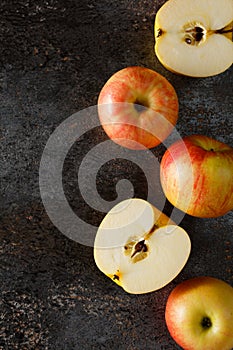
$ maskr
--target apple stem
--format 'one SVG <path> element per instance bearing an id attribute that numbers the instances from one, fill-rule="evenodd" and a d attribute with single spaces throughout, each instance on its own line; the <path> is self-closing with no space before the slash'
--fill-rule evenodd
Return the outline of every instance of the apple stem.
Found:
<path id="1" fill-rule="evenodd" d="M 148 233 L 146 234 L 145 239 L 148 239 L 150 235 L 151 236 L 155 231 L 156 230 L 159 228 L 158 225 L 154 224 Z"/>
<path id="2" fill-rule="evenodd" d="M 223 34 L 233 32 L 233 28 L 229 29 L 225 29 L 227 30 L 221 29 L 216 31 L 216 33 L 221 34 Z"/>

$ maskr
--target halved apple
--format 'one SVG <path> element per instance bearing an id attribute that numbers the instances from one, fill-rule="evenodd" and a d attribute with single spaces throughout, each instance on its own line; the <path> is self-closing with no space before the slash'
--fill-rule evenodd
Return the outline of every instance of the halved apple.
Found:
<path id="1" fill-rule="evenodd" d="M 158 11 L 155 18 L 155 52 L 160 62 L 168 69 L 174 72 L 185 75 L 195 77 L 204 77 L 216 75 L 223 72 L 231 66 L 233 61 L 232 27 L 233 21 L 233 0 L 169 0 Z"/>
<path id="2" fill-rule="evenodd" d="M 187 261 L 190 253 L 191 245 L 189 237 L 185 230 L 178 226 L 163 213 L 148 202 L 141 199 L 134 198 L 122 201 L 110 210 L 101 223 L 97 232 L 94 244 L 94 257 L 96 264 L 100 270 L 120 286 L 128 293 L 137 294 L 151 292 L 161 288 L 167 284 L 175 278 L 183 268 Z"/>

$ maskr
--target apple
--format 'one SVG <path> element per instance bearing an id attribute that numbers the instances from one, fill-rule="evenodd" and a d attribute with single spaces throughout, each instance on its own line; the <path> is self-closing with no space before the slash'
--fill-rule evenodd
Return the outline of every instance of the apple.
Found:
<path id="1" fill-rule="evenodd" d="M 165 195 L 172 205 L 190 215 L 202 218 L 212 218 L 224 215 L 233 209 L 233 148 L 219 141 L 203 135 L 190 135 L 172 144 L 166 151 L 162 157 L 160 171 L 161 184 Z"/>
<path id="2" fill-rule="evenodd" d="M 160 8 L 155 17 L 155 52 L 160 62 L 168 69 L 174 72 L 188 76 L 197 77 L 206 77 L 216 75 L 222 73 L 232 65 L 233 57 L 232 28 L 233 18 L 233 5 L 232 0 L 169 0 Z"/>
<path id="3" fill-rule="evenodd" d="M 174 288 L 170 294 L 167 300 L 165 312 L 165 318 L 167 327 L 173 339 L 185 350 L 231 350 L 233 347 L 233 288 L 228 284 L 222 280 L 211 277 L 201 276 L 184 281 Z"/>
<path id="4" fill-rule="evenodd" d="M 139 294 L 151 292 L 161 288 L 167 284 L 177 276 L 183 268 L 186 263 L 190 253 L 191 245 L 188 234 L 182 228 L 178 226 L 163 213 L 152 205 L 147 201 L 136 198 L 131 198 L 123 201 L 114 206 L 106 215 L 99 227 L 95 238 L 94 247 L 94 259 L 97 266 L 102 272 L 123 288 L 126 292 L 134 294 Z"/>
<path id="5" fill-rule="evenodd" d="M 175 90 L 165 77 L 150 69 L 142 67 L 134 66 L 125 68 L 113 74 L 103 87 L 100 92 L 98 99 L 98 112 L 100 121 L 107 135 L 114 141 L 122 146 L 132 149 L 142 149 L 155 147 L 168 137 L 177 121 L 178 117 L 178 99 Z"/>

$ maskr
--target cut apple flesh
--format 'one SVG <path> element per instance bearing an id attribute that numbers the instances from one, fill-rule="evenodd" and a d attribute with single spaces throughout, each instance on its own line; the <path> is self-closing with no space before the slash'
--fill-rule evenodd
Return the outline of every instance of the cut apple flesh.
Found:
<path id="1" fill-rule="evenodd" d="M 233 4 L 232 0 L 169 0 L 160 9 L 156 14 L 155 23 L 155 51 L 158 58 L 165 67 L 175 72 L 186 75 L 196 77 L 204 77 L 218 74 L 226 70 L 232 65 L 233 57 L 232 29 L 233 13 Z"/>
<path id="2" fill-rule="evenodd" d="M 163 213 L 146 201 L 134 198 L 126 200 L 118 204 L 106 215 L 97 232 L 94 247 L 94 257 L 96 264 L 100 270 L 129 293 L 138 294 L 151 292 L 161 288 L 175 278 L 182 269 L 187 261 L 190 253 L 191 246 L 189 237 L 185 231 L 174 223 Z"/>

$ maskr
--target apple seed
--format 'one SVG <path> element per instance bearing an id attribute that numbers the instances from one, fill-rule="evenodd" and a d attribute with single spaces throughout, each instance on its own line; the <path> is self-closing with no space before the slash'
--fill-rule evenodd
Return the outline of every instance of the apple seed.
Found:
<path id="1" fill-rule="evenodd" d="M 154 224 L 151 229 L 147 232 L 143 239 L 139 239 L 138 237 L 131 237 L 131 238 L 124 247 L 124 251 L 126 255 L 130 256 L 130 257 L 134 263 L 138 262 L 138 261 L 142 260 L 147 257 L 148 253 L 148 247 L 146 243 L 146 241 L 155 231 L 159 227 L 155 224 Z"/>
<path id="2" fill-rule="evenodd" d="M 190 45 L 191 43 L 192 45 L 192 40 L 189 38 L 185 38 L 185 42 Z"/>
<path id="3" fill-rule="evenodd" d="M 132 259 L 137 253 L 143 252 L 147 252 L 148 249 L 145 243 L 145 240 L 141 240 L 143 241 L 139 241 L 135 246 L 134 249 L 135 249 L 133 254 L 131 256 Z"/>

